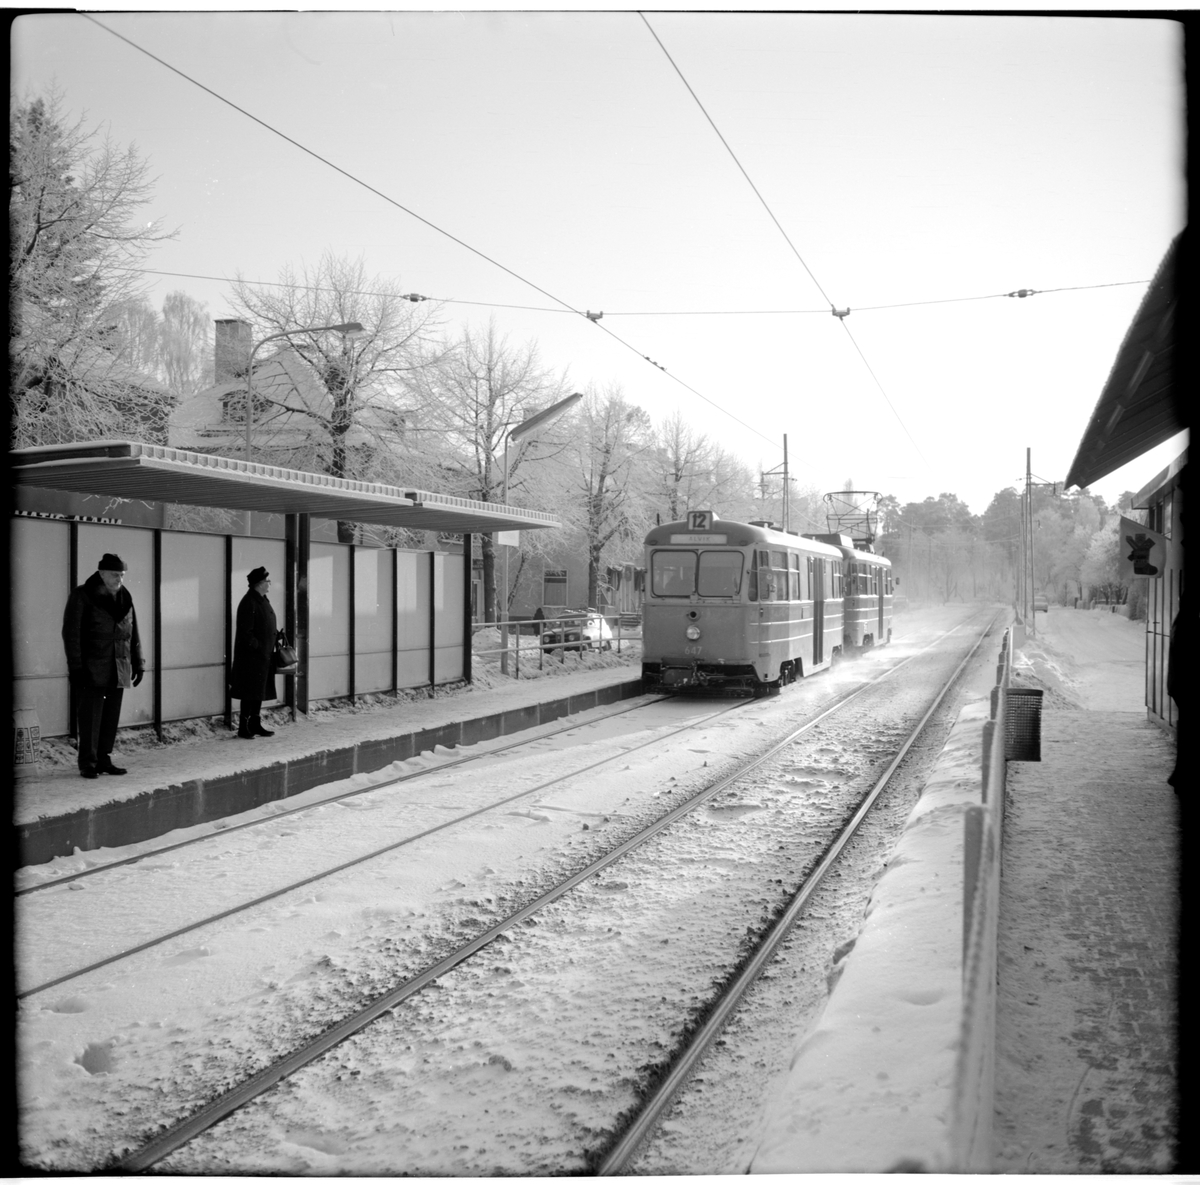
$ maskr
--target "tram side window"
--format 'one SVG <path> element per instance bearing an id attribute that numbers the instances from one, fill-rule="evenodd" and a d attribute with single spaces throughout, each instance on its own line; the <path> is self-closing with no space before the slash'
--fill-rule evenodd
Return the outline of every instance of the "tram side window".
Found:
<path id="1" fill-rule="evenodd" d="M 696 579 L 697 557 L 695 552 L 687 551 L 654 551 L 651 557 L 651 590 L 654 596 L 690 596 L 696 589 Z"/>
<path id="2" fill-rule="evenodd" d="M 759 550 L 755 552 L 758 577 L 757 583 L 758 599 L 764 602 L 776 599 L 776 579 L 770 563 L 771 553 L 765 550 Z"/>
<path id="3" fill-rule="evenodd" d="M 786 552 L 780 551 L 770 551 L 770 558 L 773 580 L 773 600 L 787 601 L 789 592 L 788 565 L 788 557 Z"/>
<path id="4" fill-rule="evenodd" d="M 697 589 L 698 595 L 706 597 L 731 597 L 739 595 L 742 575 L 743 559 L 740 552 L 704 551 L 700 555 Z"/>
<path id="5" fill-rule="evenodd" d="M 803 599 L 802 579 L 800 568 L 800 556 L 794 553 L 789 553 L 789 599 L 796 601 Z"/>

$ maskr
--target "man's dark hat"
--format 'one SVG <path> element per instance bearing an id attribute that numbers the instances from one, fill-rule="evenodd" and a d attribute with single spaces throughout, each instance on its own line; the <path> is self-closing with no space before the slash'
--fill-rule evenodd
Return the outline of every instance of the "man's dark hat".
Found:
<path id="1" fill-rule="evenodd" d="M 98 570 L 103 571 L 117 571 L 122 572 L 126 571 L 126 565 L 120 557 L 111 553 L 105 553 L 98 564 Z"/>
<path id="2" fill-rule="evenodd" d="M 269 578 L 269 574 L 265 567 L 258 567 L 249 573 L 247 579 L 250 586 L 254 585 Z"/>

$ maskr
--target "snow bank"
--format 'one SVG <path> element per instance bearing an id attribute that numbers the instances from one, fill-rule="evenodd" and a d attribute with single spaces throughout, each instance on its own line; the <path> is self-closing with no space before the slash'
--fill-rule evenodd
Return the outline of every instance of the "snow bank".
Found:
<path id="1" fill-rule="evenodd" d="M 866 909 L 865 922 L 815 1030 L 800 1044 L 773 1106 L 750 1170 L 755 1173 L 838 1172 L 950 1172 L 960 1170 L 953 1126 L 958 1053 L 962 1026 L 964 814 L 981 799 L 980 756 L 988 706 L 986 699 L 964 707 Z"/>

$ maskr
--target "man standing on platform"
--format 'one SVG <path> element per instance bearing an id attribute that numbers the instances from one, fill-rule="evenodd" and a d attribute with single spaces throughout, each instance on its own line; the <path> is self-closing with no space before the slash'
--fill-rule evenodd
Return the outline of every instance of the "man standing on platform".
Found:
<path id="1" fill-rule="evenodd" d="M 95 779 L 99 774 L 124 775 L 126 770 L 113 764 L 111 755 L 119 723 L 124 689 L 138 686 L 143 678 L 144 665 L 133 601 L 123 584 L 126 567 L 118 555 L 104 554 L 95 573 L 73 591 L 66 606 L 62 631 L 71 684 L 76 693 L 78 709 L 78 763 L 81 776 Z"/>

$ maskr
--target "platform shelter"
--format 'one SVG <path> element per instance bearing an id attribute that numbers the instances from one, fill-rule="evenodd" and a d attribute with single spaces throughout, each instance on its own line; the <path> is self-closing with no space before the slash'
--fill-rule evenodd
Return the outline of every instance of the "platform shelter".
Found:
<path id="1" fill-rule="evenodd" d="M 246 574 L 260 565 L 271 571 L 273 604 L 299 655 L 298 673 L 284 678 L 291 714 L 307 712 L 309 701 L 457 682 L 471 679 L 471 546 L 474 533 L 559 527 L 557 520 L 540 512 L 415 489 L 351 480 L 131 441 L 103 441 L 12 450 L 8 457 L 14 487 L 163 503 L 282 515 L 285 523 L 284 539 L 137 527 L 66 517 L 14 516 L 10 526 L 10 611 L 12 619 L 14 705 L 36 708 L 44 735 L 66 735 L 74 715 L 61 635 L 62 611 L 71 590 L 88 577 L 105 551 L 119 553 L 129 567 L 126 583 L 136 603 L 147 678 L 124 696 L 122 725 L 162 723 L 232 713 L 228 689 L 236 605 L 246 591 Z M 462 536 L 461 551 L 384 548 L 312 540 L 312 520 L 325 518 Z"/>

